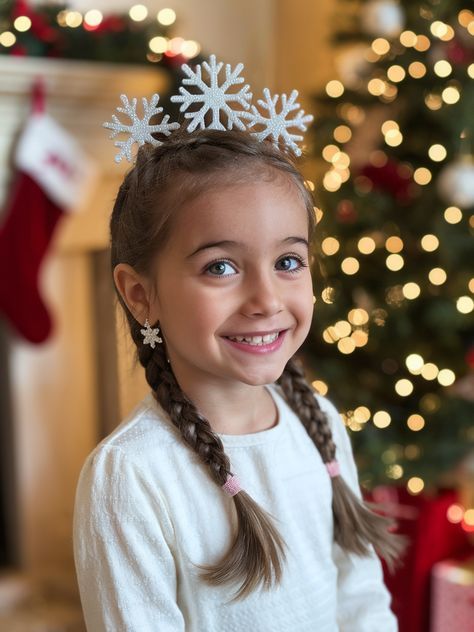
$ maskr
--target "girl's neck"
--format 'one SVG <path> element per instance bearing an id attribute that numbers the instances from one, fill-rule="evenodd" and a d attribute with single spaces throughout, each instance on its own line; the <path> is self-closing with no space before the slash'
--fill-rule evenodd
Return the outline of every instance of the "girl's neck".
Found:
<path id="1" fill-rule="evenodd" d="M 269 429 L 278 423 L 278 412 L 274 400 L 265 386 L 253 386 L 241 383 L 235 383 L 223 389 L 222 385 L 214 386 L 207 384 L 203 386 L 195 384 L 181 384 L 182 389 L 195 405 L 198 410 L 209 422 L 213 431 L 221 434 L 238 435 L 254 433 Z"/>

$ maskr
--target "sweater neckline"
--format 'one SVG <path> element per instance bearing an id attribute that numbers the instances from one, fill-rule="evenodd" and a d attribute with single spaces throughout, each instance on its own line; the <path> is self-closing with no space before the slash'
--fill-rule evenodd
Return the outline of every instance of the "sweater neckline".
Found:
<path id="1" fill-rule="evenodd" d="M 277 424 L 268 429 L 253 433 L 236 435 L 232 434 L 216 433 L 220 438 L 224 446 L 229 447 L 243 447 L 267 443 L 274 440 L 281 435 L 283 429 L 287 422 L 287 417 L 284 413 L 285 402 L 279 394 L 275 385 L 269 385 L 265 387 L 273 400 L 277 409 Z"/>

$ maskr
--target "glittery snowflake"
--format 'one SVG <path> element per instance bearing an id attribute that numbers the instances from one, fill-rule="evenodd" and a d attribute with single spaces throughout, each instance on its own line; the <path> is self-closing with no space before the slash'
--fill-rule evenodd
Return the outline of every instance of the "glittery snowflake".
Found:
<path id="1" fill-rule="evenodd" d="M 295 128 L 301 131 L 307 131 L 307 126 L 314 118 L 310 115 L 305 115 L 304 110 L 300 109 L 300 105 L 296 101 L 298 94 L 298 90 L 293 90 L 289 98 L 286 94 L 281 94 L 281 110 L 278 114 L 276 111 L 279 95 L 272 95 L 266 87 L 263 92 L 264 94 L 264 99 L 259 99 L 258 103 L 260 107 L 268 112 L 268 116 L 263 115 L 253 104 L 250 112 L 245 114 L 245 118 L 249 121 L 248 128 L 262 125 L 264 129 L 252 133 L 260 142 L 271 136 L 274 145 L 278 147 L 279 143 L 280 137 L 285 145 L 295 153 L 299 157 L 302 153 L 296 142 L 303 139 L 302 135 L 290 132 L 288 128 Z M 296 110 L 298 110 L 297 115 L 289 119 L 289 115 Z"/>
<path id="2" fill-rule="evenodd" d="M 159 328 L 152 328 L 147 319 L 144 326 L 144 329 L 141 329 L 140 332 L 144 337 L 143 344 L 148 344 L 154 349 L 157 343 L 162 343 L 163 341 L 161 337 L 159 336 L 160 330 Z"/>
<path id="3" fill-rule="evenodd" d="M 137 99 L 133 98 L 131 103 L 126 95 L 121 95 L 121 100 L 124 107 L 118 107 L 117 111 L 124 114 L 130 118 L 131 124 L 127 125 L 121 122 L 115 114 L 112 115 L 112 122 L 107 122 L 102 125 L 113 131 L 109 138 L 114 138 L 120 133 L 129 133 L 128 139 L 124 141 L 117 141 L 113 144 L 121 150 L 115 155 L 115 160 L 118 164 L 124 157 L 130 162 L 132 159 L 132 148 L 135 142 L 140 146 L 145 143 L 149 143 L 155 146 L 163 144 L 152 136 L 153 133 L 159 133 L 169 136 L 171 131 L 179 128 L 179 123 L 168 123 L 170 116 L 166 114 L 162 119 L 161 123 L 154 125 L 150 125 L 150 120 L 154 115 L 159 114 L 163 111 L 163 107 L 157 107 L 160 95 L 154 94 L 151 98 L 149 104 L 146 98 L 142 97 L 143 115 L 143 119 L 139 118 L 136 111 Z"/>
<path id="4" fill-rule="evenodd" d="M 210 55 L 209 62 L 204 62 L 193 70 L 187 65 L 181 66 L 187 77 L 183 79 L 182 84 L 196 87 L 201 92 L 194 94 L 182 86 L 178 89 L 181 94 L 171 97 L 172 102 L 181 103 L 180 111 L 184 112 L 193 105 L 203 103 L 199 111 L 187 111 L 184 118 L 191 119 L 186 131 L 191 132 L 197 128 L 226 130 L 221 120 L 221 111 L 227 119 L 227 129 L 230 130 L 234 127 L 243 130 L 247 129 L 241 119 L 244 111 L 249 109 L 249 101 L 252 97 L 248 83 L 237 92 L 228 92 L 231 88 L 243 83 L 244 79 L 239 76 L 244 64 L 239 63 L 233 71 L 229 64 L 225 64 L 225 80 L 219 86 L 219 74 L 224 64 L 221 62 L 217 63 L 215 55 Z M 205 116 L 210 110 L 212 114 L 212 122 L 206 123 Z M 209 82 L 205 82 L 202 77 L 202 68 L 207 72 Z M 230 107 L 231 102 L 240 107 L 240 111 Z"/>

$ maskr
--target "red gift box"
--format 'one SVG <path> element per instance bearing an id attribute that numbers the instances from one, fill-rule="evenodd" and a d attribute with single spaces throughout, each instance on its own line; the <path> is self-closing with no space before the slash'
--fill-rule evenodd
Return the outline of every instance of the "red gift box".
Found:
<path id="1" fill-rule="evenodd" d="M 448 560 L 435 564 L 432 573 L 431 611 L 431 632 L 472 632 L 474 628 L 474 557 L 463 563 L 453 560 Z"/>

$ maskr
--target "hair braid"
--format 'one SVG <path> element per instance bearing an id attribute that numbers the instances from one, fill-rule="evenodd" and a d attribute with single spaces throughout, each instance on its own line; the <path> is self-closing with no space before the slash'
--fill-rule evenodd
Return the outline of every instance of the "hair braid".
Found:
<path id="1" fill-rule="evenodd" d="M 369 554 L 369 545 L 372 544 L 380 555 L 386 560 L 390 568 L 394 566 L 406 544 L 405 539 L 388 531 L 389 526 L 393 526 L 393 521 L 374 512 L 376 505 L 367 503 L 358 498 L 342 477 L 339 475 L 331 478 L 333 493 L 334 539 L 344 550 L 363 556 Z M 327 416 L 321 409 L 311 387 L 306 380 L 301 366 L 294 358 L 287 363 L 284 372 L 278 381 L 290 406 L 301 420 L 306 430 L 318 449 L 325 464 L 335 460 L 336 448 Z"/>
<path id="2" fill-rule="evenodd" d="M 263 510 L 245 491 L 241 490 L 233 498 L 237 516 L 237 531 L 234 541 L 222 560 L 213 565 L 196 565 L 202 570 L 201 577 L 210 584 L 217 585 L 228 582 L 241 581 L 241 586 L 232 601 L 249 595 L 261 582 L 267 590 L 275 583 L 279 583 L 282 575 L 282 562 L 285 558 L 285 542 L 272 522 L 272 516 Z M 138 359 L 144 368 L 147 381 L 161 406 L 165 410 L 187 444 L 209 468 L 210 474 L 216 484 L 223 487 L 231 473 L 229 459 L 219 436 L 213 432 L 208 420 L 199 413 L 194 405 L 182 391 L 168 362 L 164 343 L 157 345 L 154 349 L 144 344 L 140 332 L 140 325 L 131 325 L 132 336 L 137 346 Z"/>

